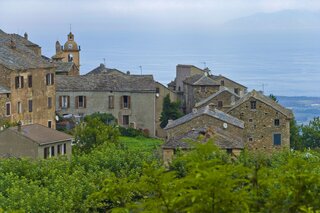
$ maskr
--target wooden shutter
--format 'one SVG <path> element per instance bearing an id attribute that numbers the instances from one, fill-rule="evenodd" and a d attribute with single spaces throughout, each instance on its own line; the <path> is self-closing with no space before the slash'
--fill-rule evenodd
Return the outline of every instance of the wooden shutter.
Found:
<path id="1" fill-rule="evenodd" d="M 67 96 L 67 108 L 70 108 L 70 96 Z"/>
<path id="2" fill-rule="evenodd" d="M 124 97 L 122 95 L 120 98 L 120 109 L 124 109 L 123 108 Z"/>
<path id="3" fill-rule="evenodd" d="M 59 108 L 62 108 L 62 96 L 59 96 Z"/>
<path id="4" fill-rule="evenodd" d="M 86 96 L 83 96 L 84 106 L 85 109 L 86 107 Z"/>
<path id="5" fill-rule="evenodd" d="M 78 109 L 79 105 L 78 107 L 79 103 L 79 96 L 76 96 L 75 99 L 75 108 Z"/>
<path id="6" fill-rule="evenodd" d="M 19 76 L 15 77 L 15 87 L 16 89 L 19 88 Z"/>
<path id="7" fill-rule="evenodd" d="M 131 96 L 127 96 L 128 104 L 128 109 L 132 108 L 131 107 Z"/>
<path id="8" fill-rule="evenodd" d="M 53 86 L 54 82 L 54 75 L 55 74 L 51 73 L 51 83 Z"/>
<path id="9" fill-rule="evenodd" d="M 21 88 L 25 87 L 24 86 L 24 78 L 25 77 L 21 76 Z"/>

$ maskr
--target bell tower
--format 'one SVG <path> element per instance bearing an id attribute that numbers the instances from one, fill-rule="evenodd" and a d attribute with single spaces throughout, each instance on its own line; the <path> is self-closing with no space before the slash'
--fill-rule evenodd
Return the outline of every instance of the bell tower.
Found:
<path id="1" fill-rule="evenodd" d="M 62 49 L 63 54 L 63 58 L 62 61 L 67 62 L 74 62 L 74 63 L 79 69 L 80 71 L 80 47 L 74 40 L 74 34 L 71 32 L 70 31 L 67 38 L 68 38 L 66 43 L 64 45 Z"/>

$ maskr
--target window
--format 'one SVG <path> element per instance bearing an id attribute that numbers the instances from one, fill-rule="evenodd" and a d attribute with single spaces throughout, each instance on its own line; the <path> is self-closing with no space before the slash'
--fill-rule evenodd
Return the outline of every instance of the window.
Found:
<path id="1" fill-rule="evenodd" d="M 251 109 L 256 109 L 256 101 L 251 101 L 250 104 Z"/>
<path id="2" fill-rule="evenodd" d="M 157 87 L 156 89 L 156 93 L 159 94 L 160 92 L 160 88 Z"/>
<path id="3" fill-rule="evenodd" d="M 109 96 L 108 99 L 108 103 L 109 109 L 114 109 L 114 96 Z"/>
<path id="4" fill-rule="evenodd" d="M 131 100 L 130 96 L 122 96 L 122 99 L 121 104 L 122 104 L 121 108 L 130 109 L 131 102 L 130 104 L 131 101 L 130 98 Z"/>
<path id="5" fill-rule="evenodd" d="M 218 108 L 222 108 L 223 106 L 223 101 L 218 101 Z"/>
<path id="6" fill-rule="evenodd" d="M 253 122 L 253 119 L 249 119 L 249 122 Z"/>
<path id="7" fill-rule="evenodd" d="M 205 86 L 201 86 L 201 92 L 206 92 L 206 87 Z"/>
<path id="8" fill-rule="evenodd" d="M 11 114 L 11 104 L 12 103 L 8 102 L 6 104 L 6 116 L 10 116 Z"/>
<path id="9" fill-rule="evenodd" d="M 32 100 L 28 100 L 28 111 L 31 112 L 33 111 L 33 104 Z"/>
<path id="10" fill-rule="evenodd" d="M 73 60 L 73 55 L 72 54 L 68 54 L 68 62 L 72 62 Z"/>
<path id="11" fill-rule="evenodd" d="M 123 115 L 123 125 L 129 125 L 129 115 Z"/>
<path id="12" fill-rule="evenodd" d="M 224 80 L 221 80 L 221 86 L 224 86 Z"/>
<path id="13" fill-rule="evenodd" d="M 67 151 L 66 144 L 65 142 L 63 145 L 63 148 L 62 153 L 65 154 L 66 154 L 66 149 Z"/>
<path id="14" fill-rule="evenodd" d="M 239 88 L 234 88 L 234 93 L 239 95 Z"/>
<path id="15" fill-rule="evenodd" d="M 280 120 L 279 119 L 275 119 L 274 122 L 275 127 L 276 126 L 280 126 Z"/>
<path id="16" fill-rule="evenodd" d="M 18 114 L 22 113 L 22 106 L 21 102 L 18 102 L 17 105 L 17 110 Z"/>
<path id="17" fill-rule="evenodd" d="M 70 97 L 68 96 L 59 96 L 59 107 L 63 109 L 69 108 L 70 106 Z"/>
<path id="18" fill-rule="evenodd" d="M 55 156 L 55 151 L 54 146 L 51 146 L 51 157 L 54 156 Z"/>
<path id="19" fill-rule="evenodd" d="M 44 150 L 44 159 L 46 159 L 50 157 L 50 148 L 49 147 L 45 147 Z"/>
<path id="20" fill-rule="evenodd" d="M 277 146 L 281 145 L 281 134 L 277 133 L 273 134 L 273 143 L 276 147 Z"/>
<path id="21" fill-rule="evenodd" d="M 46 85 L 53 85 L 54 83 L 54 74 L 53 73 L 49 73 L 47 74 L 46 75 Z"/>
<path id="22" fill-rule="evenodd" d="M 252 136 L 251 138 L 250 136 L 248 139 L 249 142 L 252 142 L 253 140 Z"/>
<path id="23" fill-rule="evenodd" d="M 59 144 L 57 147 L 57 154 L 60 155 L 62 154 L 62 144 Z"/>
<path id="24" fill-rule="evenodd" d="M 51 109 L 52 107 L 52 97 L 48 97 L 48 109 Z"/>
<path id="25" fill-rule="evenodd" d="M 52 128 L 52 121 L 48 121 L 48 128 Z"/>
<path id="26" fill-rule="evenodd" d="M 31 88 L 32 86 L 32 75 L 29 75 L 28 78 L 28 87 Z"/>
<path id="27" fill-rule="evenodd" d="M 232 154 L 232 149 L 231 148 L 227 148 L 227 150 L 226 148 L 227 154 Z"/>
<path id="28" fill-rule="evenodd" d="M 24 86 L 24 77 L 22 76 L 18 76 L 16 77 L 15 78 L 15 87 L 16 89 L 21 88 L 25 87 Z"/>
<path id="29" fill-rule="evenodd" d="M 86 96 L 76 96 L 76 101 L 75 99 L 76 107 L 77 108 L 86 108 Z"/>

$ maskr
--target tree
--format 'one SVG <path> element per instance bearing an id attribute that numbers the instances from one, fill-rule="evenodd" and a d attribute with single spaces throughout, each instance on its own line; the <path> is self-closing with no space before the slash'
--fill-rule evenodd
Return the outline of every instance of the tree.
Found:
<path id="1" fill-rule="evenodd" d="M 276 96 L 272 94 L 270 94 L 269 97 L 277 103 L 278 103 L 278 100 Z"/>
<path id="2" fill-rule="evenodd" d="M 297 123 L 294 117 L 290 121 L 290 147 L 296 150 L 302 150 L 303 148 L 302 144 L 301 143 L 301 139 L 300 132 L 301 128 Z"/>
<path id="3" fill-rule="evenodd" d="M 180 103 L 178 102 L 171 102 L 169 95 L 168 95 L 164 98 L 163 105 L 163 110 L 161 114 L 160 121 L 161 121 L 160 126 L 162 128 L 163 128 L 168 124 L 168 120 L 172 119 L 173 120 L 177 119 L 182 116 L 183 116 L 183 114 L 180 109 Z"/>
<path id="4" fill-rule="evenodd" d="M 320 117 L 316 117 L 311 121 L 310 121 L 308 125 L 304 125 L 301 127 L 302 135 L 301 139 L 303 147 L 308 148 L 319 148 L 320 146 Z"/>
<path id="5" fill-rule="evenodd" d="M 108 113 L 102 113 L 96 112 L 90 115 L 85 116 L 84 120 L 87 121 L 90 119 L 92 119 L 96 118 L 104 123 L 108 125 L 111 125 L 116 123 L 116 119 L 112 114 Z"/>
<path id="6" fill-rule="evenodd" d="M 107 125 L 104 124 L 100 119 L 96 118 L 87 118 L 86 122 L 83 122 L 75 128 L 75 142 L 77 146 L 81 151 L 88 152 L 95 147 L 99 146 L 105 142 L 117 143 L 119 135 L 120 135 L 119 130 L 111 126 Z"/>

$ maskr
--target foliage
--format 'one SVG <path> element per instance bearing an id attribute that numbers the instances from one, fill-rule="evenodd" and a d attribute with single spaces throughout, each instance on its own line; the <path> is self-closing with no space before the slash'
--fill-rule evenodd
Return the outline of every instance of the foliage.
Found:
<path id="1" fill-rule="evenodd" d="M 183 116 L 183 114 L 180 109 L 180 103 L 178 102 L 171 102 L 170 97 L 168 94 L 164 99 L 163 104 L 163 110 L 161 113 L 160 122 L 161 120 L 160 127 L 163 128 L 168 124 L 168 120 L 172 119 L 173 120 L 177 119 L 182 116 Z"/>
<path id="2" fill-rule="evenodd" d="M 106 142 L 117 143 L 118 141 L 119 133 L 118 129 L 115 128 L 109 125 L 105 125 L 102 121 L 97 118 L 87 118 L 85 122 L 80 123 L 75 129 L 75 143 L 79 151 L 88 152 L 92 150 L 93 148 L 98 146 Z"/>
<path id="3" fill-rule="evenodd" d="M 116 119 L 112 114 L 108 113 L 102 113 L 96 112 L 90 115 L 85 116 L 84 121 L 86 122 L 93 119 L 97 119 L 104 123 L 104 124 L 111 125 L 116 124 Z"/>
<path id="4" fill-rule="evenodd" d="M 276 96 L 272 94 L 270 94 L 269 97 L 270 98 L 277 103 L 278 103 L 278 100 Z"/>
<path id="5" fill-rule="evenodd" d="M 290 119 L 290 147 L 296 150 L 303 150 L 304 147 L 303 146 L 301 136 L 300 134 L 301 130 L 301 126 L 298 125 L 294 117 L 291 121 Z"/>
<path id="6" fill-rule="evenodd" d="M 306 148 L 319 148 L 320 146 L 320 117 L 315 117 L 314 119 L 310 121 L 308 125 L 303 125 L 301 128 L 302 134 L 301 139 L 302 137 L 302 145 Z"/>
<path id="7" fill-rule="evenodd" d="M 119 130 L 121 135 L 123 136 L 132 137 L 136 137 L 143 136 L 141 137 L 146 137 L 149 135 L 145 135 L 143 131 L 129 127 L 127 128 L 119 126 Z"/>

